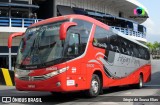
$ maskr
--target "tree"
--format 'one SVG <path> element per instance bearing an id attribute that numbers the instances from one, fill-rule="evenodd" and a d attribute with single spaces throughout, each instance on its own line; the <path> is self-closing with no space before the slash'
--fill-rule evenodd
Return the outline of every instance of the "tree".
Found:
<path id="1" fill-rule="evenodd" d="M 160 45 L 156 40 L 153 45 L 153 49 L 156 50 L 157 50 L 157 47 L 158 49 Z"/>
<path id="2" fill-rule="evenodd" d="M 154 48 L 152 43 L 151 42 L 147 42 L 146 45 L 148 47 L 150 52 L 152 52 Z"/>

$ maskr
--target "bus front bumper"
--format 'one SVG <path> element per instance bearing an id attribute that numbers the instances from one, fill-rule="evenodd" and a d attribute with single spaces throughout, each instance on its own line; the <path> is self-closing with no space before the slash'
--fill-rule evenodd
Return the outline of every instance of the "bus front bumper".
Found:
<path id="1" fill-rule="evenodd" d="M 48 91 L 52 92 L 52 91 L 56 92 L 60 92 L 67 91 L 66 84 L 66 76 L 65 74 L 67 73 L 63 73 L 61 74 L 60 74 L 56 76 L 43 80 L 34 80 L 36 81 L 28 80 L 22 80 L 18 78 L 15 77 L 15 85 L 17 90 L 24 91 Z"/>

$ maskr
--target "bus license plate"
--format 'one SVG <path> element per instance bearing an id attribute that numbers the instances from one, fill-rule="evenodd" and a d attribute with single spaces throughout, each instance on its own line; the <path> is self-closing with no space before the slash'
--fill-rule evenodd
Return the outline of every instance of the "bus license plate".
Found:
<path id="1" fill-rule="evenodd" d="M 35 85 L 28 85 L 28 88 L 35 88 Z"/>

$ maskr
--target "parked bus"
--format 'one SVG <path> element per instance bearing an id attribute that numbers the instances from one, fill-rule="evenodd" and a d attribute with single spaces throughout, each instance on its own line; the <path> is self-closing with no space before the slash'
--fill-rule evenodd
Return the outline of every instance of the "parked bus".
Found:
<path id="1" fill-rule="evenodd" d="M 30 91 L 48 91 L 53 93 L 61 92 L 65 92 L 78 91 L 82 90 L 86 91 L 87 95 L 91 97 L 99 95 L 103 88 L 125 85 L 134 84 L 140 89 L 144 83 L 150 81 L 151 77 L 151 65 L 149 52 L 146 46 L 131 38 L 125 35 L 94 19 L 86 16 L 80 15 L 69 15 L 65 16 L 56 17 L 41 21 L 32 25 L 27 29 L 25 33 L 15 33 L 9 36 L 9 49 L 11 46 L 12 38 L 18 35 L 22 35 L 23 37 L 19 47 L 15 69 L 15 82 L 17 90 Z"/>

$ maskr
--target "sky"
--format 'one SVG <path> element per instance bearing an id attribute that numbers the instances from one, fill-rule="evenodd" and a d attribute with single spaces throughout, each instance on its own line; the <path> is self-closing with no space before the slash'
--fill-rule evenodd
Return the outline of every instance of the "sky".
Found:
<path id="1" fill-rule="evenodd" d="M 147 0 L 136 0 L 138 1 L 148 9 L 149 19 L 146 19 L 148 20 L 143 23 L 143 24 L 147 29 L 147 41 L 149 42 L 153 42 L 157 41 L 160 42 L 160 11 L 159 13 L 160 9 L 160 0 L 149 0 L 151 1 Z"/>

